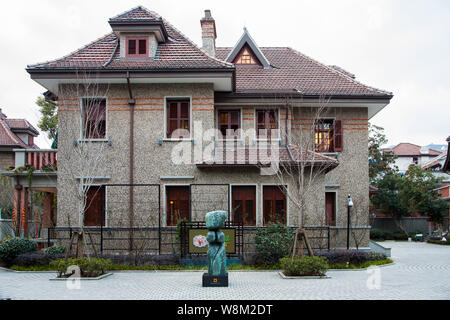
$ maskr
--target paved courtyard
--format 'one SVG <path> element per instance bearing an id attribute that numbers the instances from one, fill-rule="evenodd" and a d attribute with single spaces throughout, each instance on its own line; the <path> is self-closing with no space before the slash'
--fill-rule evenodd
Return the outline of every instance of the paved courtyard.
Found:
<path id="1" fill-rule="evenodd" d="M 190 300 L 195 299 L 225 300 L 230 299 L 256 299 L 260 300 L 277 299 L 444 299 L 450 299 L 450 246 L 442 246 L 423 243 L 393 242 L 383 242 L 383 246 L 392 247 L 392 257 L 395 261 L 394 265 L 379 268 L 375 271 L 328 271 L 329 279 L 281 279 L 277 272 L 230 272 L 230 286 L 226 288 L 201 288 L 201 272 L 116 272 L 110 277 L 97 281 L 82 281 L 80 290 L 68 290 L 65 281 L 48 281 L 55 277 L 55 273 L 20 273 L 0 271 L 0 298 L 23 299 L 168 299 Z"/>

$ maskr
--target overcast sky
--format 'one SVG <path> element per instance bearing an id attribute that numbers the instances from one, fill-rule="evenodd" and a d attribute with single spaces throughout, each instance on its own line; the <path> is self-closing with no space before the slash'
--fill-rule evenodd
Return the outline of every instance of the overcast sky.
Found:
<path id="1" fill-rule="evenodd" d="M 245 25 L 259 46 L 286 46 L 291 47 L 324 63 L 337 65 L 356 75 L 357 80 L 369 85 L 394 92 L 392 103 L 370 121 L 374 124 L 384 127 L 390 143 L 408 142 L 424 145 L 431 143 L 443 144 L 450 133 L 450 0 L 410 1 L 381 0 L 373 1 L 351 0 L 244 1 L 240 0 L 215 1 L 207 0 L 172 1 L 168 0 L 141 1 L 71 0 L 17 1 L 1 1 L 0 7 L 1 23 L 0 33 L 1 71 L 3 75 L 0 79 L 0 108 L 11 118 L 27 118 L 34 126 L 39 121 L 39 112 L 34 100 L 46 90 L 30 79 L 25 70 L 26 65 L 61 57 L 110 32 L 109 18 L 138 5 L 142 5 L 160 14 L 197 44 L 201 45 L 200 20 L 205 9 L 210 9 L 216 21 L 218 37 L 217 46 L 233 46 L 242 34 L 242 30 Z M 50 145 L 44 134 L 36 141 L 42 148 Z"/>

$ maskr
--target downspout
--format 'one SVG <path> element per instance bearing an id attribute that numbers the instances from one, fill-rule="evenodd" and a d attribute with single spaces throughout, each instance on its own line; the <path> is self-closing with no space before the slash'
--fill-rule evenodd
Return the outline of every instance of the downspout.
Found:
<path id="1" fill-rule="evenodd" d="M 130 254 L 133 250 L 134 244 L 133 245 L 134 234 L 133 230 L 134 222 L 134 164 L 134 116 L 135 100 L 132 93 L 130 79 L 130 75 L 128 71 L 126 75 L 129 94 L 129 98 L 128 102 L 130 109 L 130 121 L 129 144 L 129 164 L 130 168 L 129 175 L 129 185 L 130 183 L 129 192 L 129 228 L 130 226 L 129 235 L 130 235 L 129 242 L 129 246 Z"/>

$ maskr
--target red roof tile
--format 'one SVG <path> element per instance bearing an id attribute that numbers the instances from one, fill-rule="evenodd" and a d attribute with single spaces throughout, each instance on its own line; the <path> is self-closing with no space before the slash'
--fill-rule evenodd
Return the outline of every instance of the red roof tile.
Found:
<path id="1" fill-rule="evenodd" d="M 22 119 L 7 119 L 6 115 L 2 113 L 2 111 L 0 108 L 0 146 L 6 147 L 27 148 L 31 148 L 21 140 L 13 131 L 15 129 L 23 129 L 34 130 L 38 136 L 39 132 L 26 120 Z M 38 149 L 36 145 L 30 147 Z"/>
<path id="2" fill-rule="evenodd" d="M 302 150 L 293 144 L 288 148 L 284 147 L 268 148 L 215 148 L 215 152 L 212 158 L 206 159 L 199 165 L 200 167 L 221 166 L 262 166 L 266 165 L 268 166 L 273 162 L 277 162 L 281 165 L 296 165 L 303 162 L 308 166 L 316 166 L 333 168 L 338 165 L 337 159 L 319 154 L 308 150 Z"/>
<path id="3" fill-rule="evenodd" d="M 350 73 L 336 66 L 327 66 L 299 52 L 287 47 L 261 47 L 261 51 L 273 67 L 265 69 L 260 66 L 252 66 L 236 65 L 237 91 L 245 92 L 249 92 L 261 90 L 298 90 L 305 95 L 309 94 L 316 95 L 326 94 L 337 95 L 375 95 L 380 96 L 392 95 L 390 92 L 370 87 L 363 84 L 355 80 Z M 224 59 L 228 56 L 231 48 L 217 48 L 216 53 L 217 58 Z"/>
<path id="4" fill-rule="evenodd" d="M 69 69 L 97 69 L 110 70 L 121 69 L 125 70 L 136 69 L 150 70 L 155 69 L 233 69 L 233 65 L 210 56 L 201 49 L 167 21 L 162 19 L 163 24 L 167 31 L 169 38 L 165 43 L 159 44 L 157 49 L 156 58 L 120 59 L 120 44 L 116 35 L 112 33 L 106 35 L 78 50 L 60 59 L 28 66 L 29 70 L 43 69 L 46 70 Z M 160 19 L 159 15 L 142 7 L 138 7 L 111 19 L 123 20 L 156 19 Z"/>
<path id="5" fill-rule="evenodd" d="M 389 151 L 394 153 L 395 155 L 400 156 L 422 156 L 427 155 L 436 156 L 441 154 L 441 152 L 432 149 L 428 149 L 426 153 L 421 153 L 421 146 L 409 143 L 400 143 L 394 147 L 390 149 L 382 149 L 385 151 Z"/>

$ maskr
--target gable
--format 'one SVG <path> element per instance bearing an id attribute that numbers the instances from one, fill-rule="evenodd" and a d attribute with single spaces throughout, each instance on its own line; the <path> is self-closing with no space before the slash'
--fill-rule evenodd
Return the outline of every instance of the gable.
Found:
<path id="1" fill-rule="evenodd" d="M 262 64 L 256 56 L 254 52 L 252 50 L 248 45 L 249 44 L 245 44 L 242 48 L 241 50 L 233 61 L 233 64 L 244 65 L 262 65 Z"/>
<path id="2" fill-rule="evenodd" d="M 256 43 L 250 35 L 246 28 L 244 28 L 244 33 L 239 40 L 235 46 L 231 51 L 225 60 L 225 61 L 230 63 L 234 63 L 234 61 L 239 61 L 238 55 L 245 53 L 245 49 L 253 55 L 253 61 L 257 60 L 264 68 L 270 68 L 270 63 L 259 48 Z M 247 64 L 253 64 L 251 63 L 244 63 Z"/>

